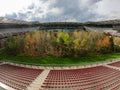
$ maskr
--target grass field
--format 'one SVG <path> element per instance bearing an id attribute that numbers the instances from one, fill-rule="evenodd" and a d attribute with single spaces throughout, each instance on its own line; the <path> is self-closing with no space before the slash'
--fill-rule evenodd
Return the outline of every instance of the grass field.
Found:
<path id="1" fill-rule="evenodd" d="M 111 60 L 113 59 L 120 58 L 120 53 L 110 53 L 112 54 L 102 55 L 93 55 L 89 56 L 91 55 L 85 57 L 73 58 L 66 58 L 68 57 L 64 58 L 59 58 L 50 56 L 46 57 L 33 57 L 19 56 L 10 56 L 0 55 L 0 59 L 1 61 L 6 60 L 12 62 L 18 63 L 22 63 L 36 65 L 62 65 L 60 64 L 65 65 L 72 65 L 70 64 L 77 65 L 85 65 L 89 64 L 98 63 Z"/>

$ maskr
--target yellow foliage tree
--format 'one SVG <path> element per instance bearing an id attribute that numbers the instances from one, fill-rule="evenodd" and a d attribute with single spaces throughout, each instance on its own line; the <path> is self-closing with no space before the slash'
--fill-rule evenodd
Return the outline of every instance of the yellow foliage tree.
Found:
<path id="1" fill-rule="evenodd" d="M 104 38 L 97 41 L 96 44 L 97 50 L 100 50 L 102 48 L 106 48 L 110 49 L 110 36 L 105 36 Z"/>

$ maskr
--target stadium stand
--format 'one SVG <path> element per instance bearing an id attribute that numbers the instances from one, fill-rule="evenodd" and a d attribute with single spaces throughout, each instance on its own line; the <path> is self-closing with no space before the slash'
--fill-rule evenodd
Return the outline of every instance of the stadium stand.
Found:
<path id="1" fill-rule="evenodd" d="M 120 61 L 113 63 L 109 64 L 109 65 L 117 67 L 120 67 Z"/>
<path id="2" fill-rule="evenodd" d="M 42 86 L 45 90 L 65 90 L 63 89 L 72 90 L 70 89 L 75 90 L 109 90 L 113 88 L 117 88 L 120 87 L 120 72 L 117 70 L 116 70 L 102 66 L 98 66 L 96 67 L 83 69 L 71 70 L 51 70 Z"/>
<path id="3" fill-rule="evenodd" d="M 21 67 L 14 66 L 6 64 L 2 64 L 4 65 L 0 65 L 0 82 L 6 85 L 8 85 L 8 86 L 13 88 L 17 90 L 22 90 L 26 88 L 43 70 L 41 69 L 32 69 Z"/>
<path id="4" fill-rule="evenodd" d="M 7 64 L 1 64 L 0 67 L 0 82 L 16 90 L 36 90 L 72 90 L 120 90 L 120 70 L 115 69 L 107 67 L 104 66 L 104 65 L 92 67 L 79 69 L 75 69 L 59 70 L 53 70 L 53 69 L 49 71 L 49 73 L 44 77 L 46 77 L 41 84 L 38 84 L 42 81 L 41 80 L 39 81 L 38 82 L 37 77 L 40 77 L 40 75 L 42 80 L 44 78 L 41 76 L 46 69 L 37 69 L 21 67 Z M 29 87 L 34 85 L 33 82 L 34 82 L 37 81 L 37 85 L 36 85 L 31 89 L 27 87 Z M 38 87 L 38 89 L 34 89 L 34 87 Z M 39 87 L 38 85 L 42 85 L 40 86 Z"/>

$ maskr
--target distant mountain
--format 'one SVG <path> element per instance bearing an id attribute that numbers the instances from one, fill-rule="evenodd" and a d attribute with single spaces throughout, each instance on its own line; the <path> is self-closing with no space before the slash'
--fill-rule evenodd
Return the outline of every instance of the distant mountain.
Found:
<path id="1" fill-rule="evenodd" d="M 0 23 L 4 23 L 13 24 L 38 24 L 40 22 L 31 22 L 20 20 L 8 18 L 2 17 L 0 17 Z"/>
<path id="2" fill-rule="evenodd" d="M 88 26 L 92 27 L 90 26 L 95 27 L 106 27 L 113 28 L 113 26 L 118 25 L 120 26 L 120 19 L 112 20 L 102 21 L 98 21 L 94 22 L 92 21 L 83 23 L 79 22 L 48 22 L 42 23 L 35 21 L 36 22 L 31 21 L 27 21 L 19 20 L 8 18 L 0 17 L 0 28 L 15 28 L 30 27 L 37 27 L 35 26 L 42 28 L 49 28 L 47 29 L 54 28 L 62 28 L 67 27 L 65 28 L 69 27 L 67 28 L 73 28 L 71 27 L 77 28 L 81 26 L 86 26 L 90 27 Z"/>
<path id="3" fill-rule="evenodd" d="M 39 26 L 39 22 L 32 22 L 31 20 L 31 22 L 20 20 L 13 19 L 9 18 L 0 17 L 0 29 L 5 28 L 17 28 L 30 27 L 36 27 L 37 26 L 38 27 Z"/>
<path id="4" fill-rule="evenodd" d="M 0 17 L 0 23 L 4 23 L 13 24 L 41 24 L 37 21 L 27 21 L 14 19 L 2 17 Z M 99 21 L 91 21 L 83 23 L 84 24 L 120 24 L 120 19 L 116 19 L 114 20 Z M 69 23 L 74 23 L 72 24 L 76 23 L 83 24 L 80 22 L 48 22 L 49 23 L 57 23 L 55 24 L 64 23 L 62 24 Z M 46 22 L 46 23 L 47 23 L 47 22 Z"/>

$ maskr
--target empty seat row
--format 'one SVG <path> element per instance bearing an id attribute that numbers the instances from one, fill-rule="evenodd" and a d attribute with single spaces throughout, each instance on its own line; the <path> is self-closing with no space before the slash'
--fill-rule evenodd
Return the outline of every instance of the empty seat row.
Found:
<path id="1" fill-rule="evenodd" d="M 81 69 L 61 70 L 50 70 L 50 71 L 42 84 L 42 88 L 39 89 L 42 90 L 119 90 L 120 88 L 120 71 L 115 69 L 110 68 L 103 66 L 98 66 L 94 67 Z M 0 82 L 7 85 L 8 86 L 13 88 L 17 90 L 23 90 L 27 88 L 38 76 L 39 75 L 42 73 L 43 69 L 33 69 L 21 67 L 11 65 L 7 64 L 3 64 L 1 65 L 0 66 Z"/>
<path id="2" fill-rule="evenodd" d="M 0 82 L 9 86 L 10 87 L 11 87 L 17 90 L 21 90 L 27 88 L 28 85 L 32 83 L 33 80 L 35 80 L 35 78 L 44 70 L 40 69 L 33 69 L 21 67 L 14 66 L 6 64 L 2 64 L 4 65 L 0 65 Z"/>
<path id="3" fill-rule="evenodd" d="M 46 78 L 42 86 L 45 90 L 60 90 L 58 89 L 62 90 L 66 89 L 71 90 L 69 89 L 76 90 L 109 90 L 116 87 L 117 88 L 120 86 L 116 86 L 120 84 L 120 74 L 119 70 L 117 70 L 109 68 L 102 66 L 98 66 L 96 67 L 82 69 L 64 70 L 51 70 L 50 72 Z"/>
<path id="4" fill-rule="evenodd" d="M 107 65 L 115 66 L 116 67 L 120 67 L 120 61 L 117 62 L 109 64 Z"/>

